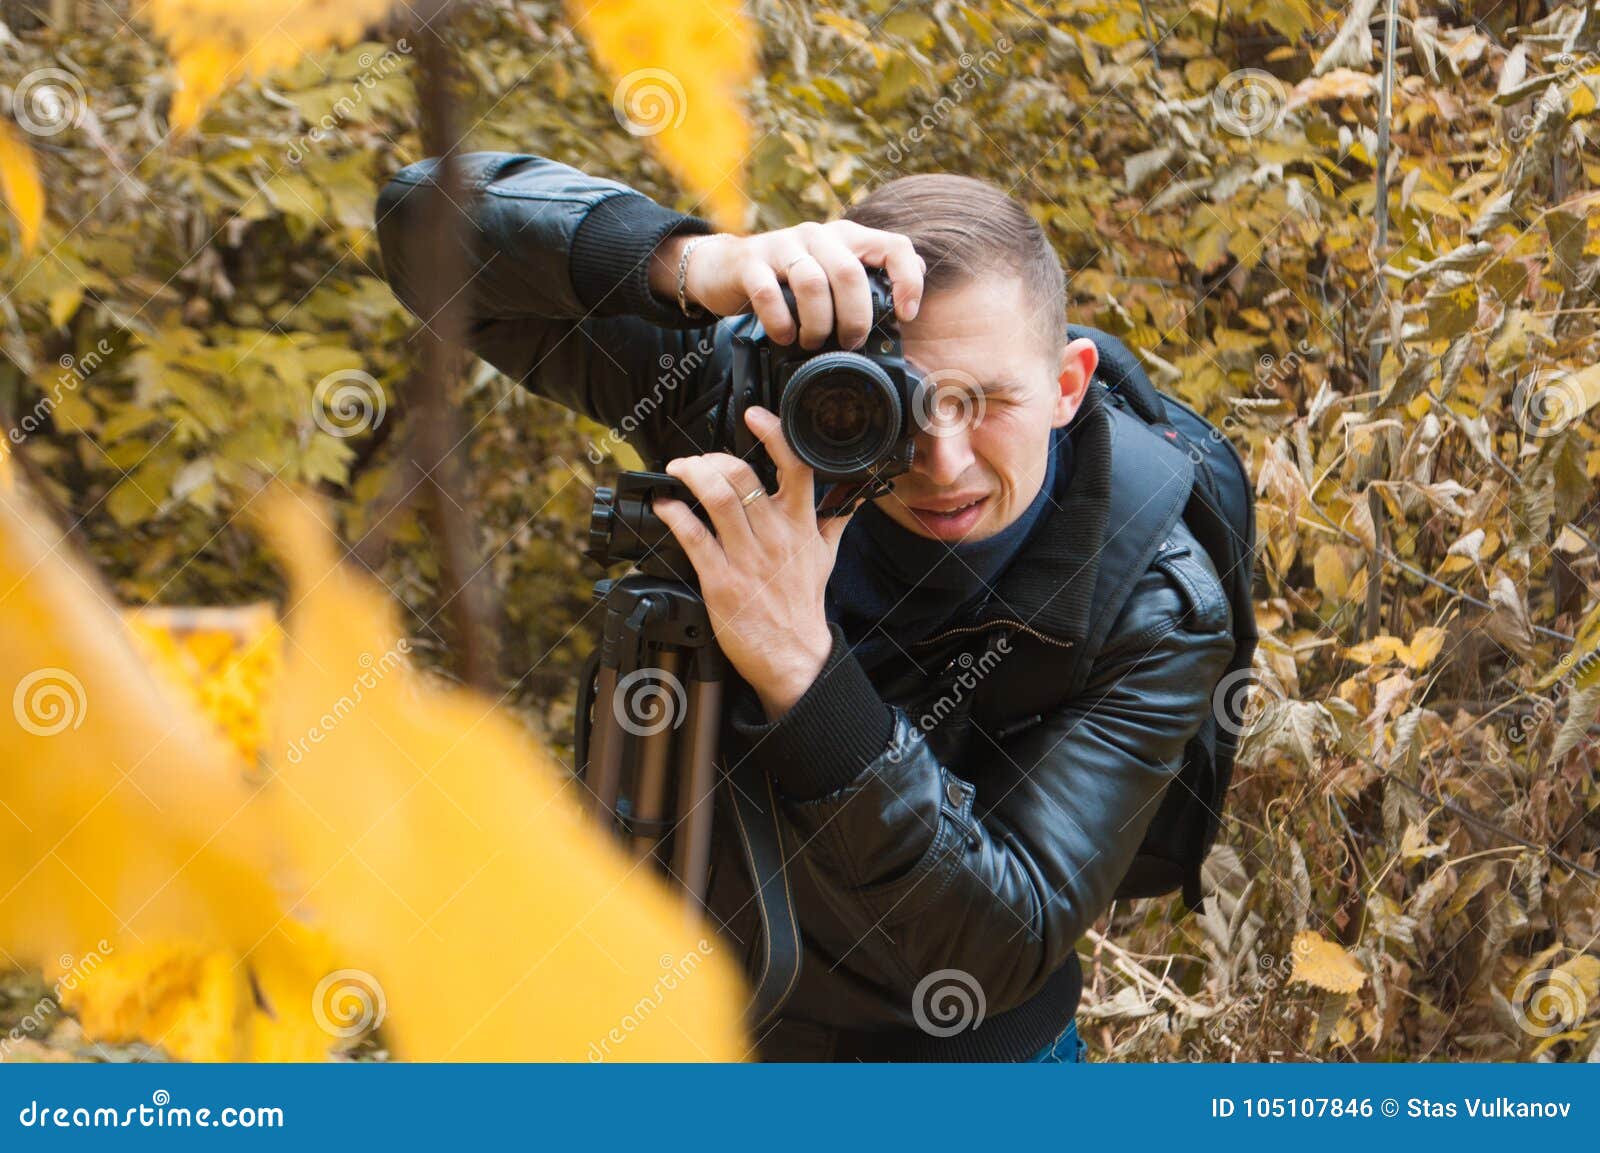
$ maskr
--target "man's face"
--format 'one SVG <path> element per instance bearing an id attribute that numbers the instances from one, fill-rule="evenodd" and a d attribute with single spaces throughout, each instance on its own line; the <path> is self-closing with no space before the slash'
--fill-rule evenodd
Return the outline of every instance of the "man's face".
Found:
<path id="1" fill-rule="evenodd" d="M 986 539 L 1015 521 L 1037 496 L 1046 473 L 1052 430 L 1067 424 L 1078 409 L 1096 363 L 1093 343 L 1078 339 L 1052 354 L 1043 335 L 1031 322 L 1021 279 L 995 274 L 925 296 L 916 320 L 900 325 L 906 357 L 930 382 L 930 403 L 924 405 L 912 469 L 895 480 L 893 491 L 874 503 L 895 522 L 920 535 L 953 543 Z"/>

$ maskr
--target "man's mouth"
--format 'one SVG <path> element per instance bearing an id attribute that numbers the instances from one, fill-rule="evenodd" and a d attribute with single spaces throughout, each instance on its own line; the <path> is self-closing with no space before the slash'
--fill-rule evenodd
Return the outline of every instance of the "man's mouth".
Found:
<path id="1" fill-rule="evenodd" d="M 958 538 L 970 530 L 982 515 L 988 499 L 987 495 L 924 506 L 908 505 L 909 510 L 923 528 L 931 535 L 941 539 Z"/>

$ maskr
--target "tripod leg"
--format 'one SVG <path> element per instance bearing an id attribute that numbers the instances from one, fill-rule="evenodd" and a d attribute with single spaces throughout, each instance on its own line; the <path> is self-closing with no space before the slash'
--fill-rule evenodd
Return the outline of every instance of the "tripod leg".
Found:
<path id="1" fill-rule="evenodd" d="M 592 810 L 603 829 L 609 832 L 614 821 L 620 786 L 625 734 L 620 729 L 615 709 L 618 674 L 616 667 L 602 664 L 598 672 L 587 781 L 591 794 L 589 801 Z"/>
<path id="2" fill-rule="evenodd" d="M 723 688 L 719 668 L 714 673 L 717 679 L 693 679 L 689 687 L 689 711 L 680 759 L 679 823 L 675 832 L 674 874 L 685 890 L 691 910 L 703 907 L 709 878 L 715 768 Z"/>
<path id="3" fill-rule="evenodd" d="M 652 855 L 661 838 L 657 831 L 665 809 L 673 731 L 684 719 L 679 713 L 678 694 L 684 692 L 680 678 L 681 652 L 677 648 L 665 647 L 658 650 L 656 671 L 659 680 L 665 683 L 665 696 L 655 698 L 664 710 L 664 722 L 660 726 L 647 728 L 637 742 L 638 774 L 631 799 L 631 814 L 643 831 L 635 835 L 632 847 L 641 859 Z"/>

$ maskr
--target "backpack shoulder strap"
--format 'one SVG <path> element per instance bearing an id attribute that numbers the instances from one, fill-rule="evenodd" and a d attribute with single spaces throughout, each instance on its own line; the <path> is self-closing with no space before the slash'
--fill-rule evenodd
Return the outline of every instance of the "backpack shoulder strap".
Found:
<path id="1" fill-rule="evenodd" d="M 1174 442 L 1152 430 L 1139 418 L 1108 404 L 1107 409 L 1111 422 L 1111 492 L 1092 603 L 1091 628 L 1084 644 L 1076 650 L 1069 684 L 1071 693 L 1078 693 L 1088 680 L 1093 662 L 1130 594 L 1181 517 L 1193 491 L 1194 467 L 1187 453 Z"/>
<path id="2" fill-rule="evenodd" d="M 778 1015 L 798 980 L 802 958 L 802 945 L 786 869 L 787 863 L 774 786 L 756 767 L 752 758 L 742 757 L 729 767 L 726 784 L 730 808 L 750 877 L 761 922 L 760 966 L 753 974 L 754 989 L 747 1013 L 748 1025 L 759 1042 L 763 1029 Z"/>
<path id="3" fill-rule="evenodd" d="M 1163 399 L 1135 354 L 1117 337 L 1091 326 L 1068 325 L 1069 339 L 1088 338 L 1095 344 L 1098 355 L 1098 364 L 1095 374 L 1113 395 L 1124 401 L 1131 411 L 1147 424 L 1167 424 L 1168 417 Z"/>

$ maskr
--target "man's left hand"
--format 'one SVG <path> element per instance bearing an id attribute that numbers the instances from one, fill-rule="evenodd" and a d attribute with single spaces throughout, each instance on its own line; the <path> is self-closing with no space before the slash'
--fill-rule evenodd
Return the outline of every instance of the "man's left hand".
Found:
<path id="1" fill-rule="evenodd" d="M 799 700 L 822 670 L 833 644 L 824 612 L 824 593 L 849 516 L 818 520 L 815 509 L 813 471 L 796 456 L 783 436 L 778 416 L 756 405 L 746 412 L 746 422 L 778 468 L 779 489 L 768 495 L 750 464 L 728 453 L 711 453 L 674 459 L 664 469 L 688 487 L 711 519 L 711 529 L 681 501 L 661 498 L 653 506 L 696 569 L 717 642 L 730 662 L 756 692 L 769 720 L 777 720 Z"/>

